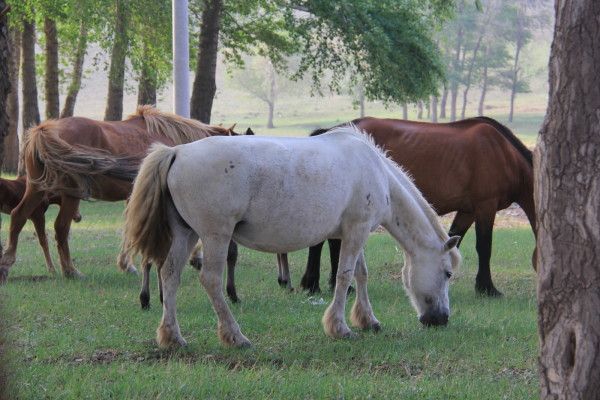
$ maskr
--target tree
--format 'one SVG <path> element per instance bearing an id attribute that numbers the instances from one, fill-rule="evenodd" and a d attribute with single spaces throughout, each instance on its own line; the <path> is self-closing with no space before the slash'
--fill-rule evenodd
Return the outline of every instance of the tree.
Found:
<path id="1" fill-rule="evenodd" d="M 71 62 L 72 64 L 72 68 L 70 74 L 70 82 L 67 89 L 67 93 L 60 116 L 62 118 L 73 116 L 77 97 L 82 83 L 84 59 L 87 52 L 88 36 L 88 21 L 84 18 L 80 18 L 77 38 L 75 40 L 75 46 Z"/>
<path id="2" fill-rule="evenodd" d="M 206 122 L 210 117 L 214 87 L 213 63 L 216 59 L 218 39 L 220 35 L 222 53 L 226 62 L 241 62 L 241 53 L 266 55 L 278 69 L 283 59 L 292 54 L 300 54 L 299 66 L 295 78 L 310 75 L 315 88 L 319 87 L 325 71 L 328 71 L 329 89 L 338 92 L 343 91 L 347 70 L 357 70 L 356 78 L 363 81 L 366 100 L 380 99 L 386 102 L 416 101 L 435 93 L 444 75 L 443 67 L 437 54 L 437 48 L 432 39 L 432 27 L 449 14 L 451 2 L 434 0 L 398 2 L 394 0 L 371 1 L 353 0 L 342 2 L 334 0 L 305 0 L 297 1 L 239 0 L 222 4 L 221 0 L 206 0 L 200 3 L 203 21 L 199 35 L 200 39 L 196 76 L 191 107 L 193 116 Z"/>
<path id="3" fill-rule="evenodd" d="M 22 46 L 22 69 L 21 73 L 22 77 L 23 116 L 22 125 L 24 130 L 40 123 L 40 117 L 38 105 L 37 78 L 35 60 L 35 54 L 36 32 L 35 23 L 32 16 L 23 18 L 23 27 L 21 44 Z"/>
<path id="4" fill-rule="evenodd" d="M 9 33 L 6 15 L 9 10 L 5 1 L 0 0 L 0 162 L 3 158 L 4 152 L 4 139 L 9 131 L 9 117 L 7 111 L 8 95 L 11 90 L 11 82 L 9 72 L 9 63 L 11 62 Z"/>
<path id="5" fill-rule="evenodd" d="M 600 187 L 598 173 L 600 162 L 600 74 L 600 52 L 591 49 L 597 49 L 600 36 L 600 25 L 597 20 L 600 13 L 600 2 L 593 0 L 568 1 L 556 0 L 556 22 L 549 66 L 550 84 L 548 110 L 538 141 L 535 157 L 536 184 L 535 193 L 538 221 L 537 247 L 538 283 L 537 291 L 539 315 L 538 325 L 541 344 L 540 367 L 541 395 L 542 399 L 600 399 L 600 320 L 598 314 L 600 303 L 600 230 Z"/>
<path id="6" fill-rule="evenodd" d="M 16 173 L 18 168 L 19 145 L 18 136 L 19 114 L 19 103 L 18 86 L 21 52 L 21 34 L 14 26 L 9 28 L 10 44 L 11 49 L 10 53 L 11 57 L 8 65 L 11 90 L 8 99 L 7 110 L 9 121 L 9 129 L 7 134 L 4 139 L 4 156 L 2 160 L 2 166 L 4 171 Z"/>
<path id="7" fill-rule="evenodd" d="M 110 121 L 121 120 L 123 112 L 123 100 L 125 73 L 126 58 L 129 44 L 128 28 L 129 18 L 129 0 L 115 0 L 114 9 L 114 16 L 115 20 L 113 42 L 111 53 L 111 59 L 109 73 L 109 84 L 106 109 L 104 119 Z"/>
<path id="8" fill-rule="evenodd" d="M 55 19 L 48 16 L 44 18 L 45 50 L 45 87 L 46 109 L 45 113 L 46 119 L 55 119 L 59 118 L 60 109 L 59 100 L 59 76 L 58 67 L 59 61 L 57 28 Z"/>

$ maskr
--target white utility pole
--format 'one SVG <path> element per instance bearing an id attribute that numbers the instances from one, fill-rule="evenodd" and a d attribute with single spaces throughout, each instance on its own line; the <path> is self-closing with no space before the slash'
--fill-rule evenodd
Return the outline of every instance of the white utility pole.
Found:
<path id="1" fill-rule="evenodd" d="M 190 118 L 189 74 L 189 68 L 188 13 L 188 0 L 172 0 L 172 26 L 173 48 L 173 94 L 174 112 L 179 115 Z"/>

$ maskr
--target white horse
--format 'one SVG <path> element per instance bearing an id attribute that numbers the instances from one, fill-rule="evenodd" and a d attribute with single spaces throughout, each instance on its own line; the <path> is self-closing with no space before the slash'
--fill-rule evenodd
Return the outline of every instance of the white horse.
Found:
<path id="1" fill-rule="evenodd" d="M 285 253 L 308 247 L 329 238 L 342 238 L 340 261 L 333 301 L 326 310 L 322 320 L 325 332 L 334 339 L 352 336 L 345 319 L 346 294 L 352 278 L 356 279 L 356 299 L 351 314 L 351 322 L 358 328 L 379 330 L 380 324 L 373 313 L 367 291 L 367 270 L 363 249 L 370 232 L 382 224 L 405 250 L 404 285 L 421 322 L 426 325 L 446 325 L 449 315 L 448 281 L 461 259 L 456 246 L 459 236 L 449 238 L 438 222 L 436 215 L 407 176 L 373 144 L 372 140 L 353 126 L 345 126 L 320 136 L 308 138 L 232 137 L 210 137 L 194 143 L 173 147 L 156 145 L 141 165 L 126 212 L 124 244 L 128 249 L 163 263 L 160 273 L 164 292 L 163 317 L 157 332 L 159 346 L 185 345 L 176 317 L 176 295 L 181 271 L 190 252 L 200 237 L 204 245 L 204 257 L 200 280 L 208 294 L 218 318 L 218 335 L 229 346 L 247 346 L 251 343 L 242 333 L 225 300 L 222 291 L 223 272 L 230 240 L 259 251 Z"/>

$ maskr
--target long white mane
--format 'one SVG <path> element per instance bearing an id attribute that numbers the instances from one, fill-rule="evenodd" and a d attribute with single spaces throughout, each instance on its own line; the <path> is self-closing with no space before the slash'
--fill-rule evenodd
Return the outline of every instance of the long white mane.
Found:
<path id="1" fill-rule="evenodd" d="M 405 169 L 389 157 L 389 152 L 377 144 L 372 136 L 352 123 L 338 126 L 328 131 L 328 133 L 338 132 L 354 136 L 362 141 L 370 147 L 394 170 L 398 171 L 397 177 L 401 183 L 411 194 L 416 202 L 421 208 L 436 233 L 441 240 L 445 242 L 449 237 L 439 221 L 438 217 L 433 208 L 427 201 L 415 185 L 410 174 Z"/>

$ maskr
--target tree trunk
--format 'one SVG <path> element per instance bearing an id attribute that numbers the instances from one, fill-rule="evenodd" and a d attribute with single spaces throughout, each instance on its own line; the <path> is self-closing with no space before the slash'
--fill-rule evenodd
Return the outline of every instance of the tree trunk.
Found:
<path id="1" fill-rule="evenodd" d="M 460 67 L 461 53 L 463 38 L 464 35 L 462 26 L 459 26 L 457 32 L 455 52 L 455 56 L 452 63 L 453 69 L 453 75 L 451 79 L 450 90 L 451 99 L 450 112 L 450 120 L 455 122 L 456 118 L 456 106 L 458 93 L 459 79 L 460 73 L 462 70 Z M 457 7 L 457 14 L 461 14 L 464 8 L 464 1 L 460 1 Z"/>
<path id="2" fill-rule="evenodd" d="M 361 83 L 358 87 L 358 98 L 360 113 L 360 118 L 364 118 L 365 116 L 365 104 L 364 87 Z"/>
<path id="3" fill-rule="evenodd" d="M 8 104 L 8 96 L 11 89 L 11 81 L 9 71 L 9 65 L 11 62 L 11 52 L 7 20 L 6 16 L 0 16 L 0 164 L 1 166 L 4 156 L 4 140 L 9 132 L 9 116 L 7 112 Z M 6 7 L 6 3 L 2 0 L 0 0 L 0 12 L 4 11 Z M 1 370 L 0 375 L 0 382 L 2 382 L 3 375 Z M 0 395 L 2 395 L 3 389 L 0 389 Z"/>
<path id="4" fill-rule="evenodd" d="M 21 35 L 17 28 L 11 28 L 9 33 L 10 35 L 11 59 L 8 65 L 11 90 L 9 94 L 7 108 L 9 120 L 9 129 L 8 134 L 4 139 L 4 149 L 3 170 L 12 173 L 16 173 L 18 168 L 19 150 L 18 132 L 19 122 L 19 100 L 18 89 L 21 52 Z"/>
<path id="5" fill-rule="evenodd" d="M 421 100 L 420 99 L 417 103 L 417 119 L 421 120 L 423 116 L 423 101 Z"/>
<path id="6" fill-rule="evenodd" d="M 63 118 L 73 116 L 77 97 L 81 86 L 84 61 L 87 50 L 87 26 L 85 20 L 80 21 L 80 27 L 76 51 L 73 60 L 71 78 L 71 82 L 68 88 L 67 94 L 60 117 Z"/>
<path id="7" fill-rule="evenodd" d="M 191 117 L 206 123 L 210 123 L 213 100 L 216 92 L 216 71 L 218 44 L 220 26 L 223 4 L 223 0 L 205 0 L 199 39 L 198 58 L 196 71 L 191 101 Z"/>
<path id="8" fill-rule="evenodd" d="M 598 170 L 600 163 L 600 80 L 600 52 L 590 50 L 597 49 L 600 28 L 597 19 L 600 14 L 600 2 L 593 0 L 568 1 L 558 0 L 555 7 L 557 15 L 549 67 L 550 81 L 548 110 L 538 141 L 535 157 L 535 197 L 537 210 L 538 232 L 537 238 L 538 278 L 537 294 L 539 314 L 538 323 L 541 345 L 539 361 L 542 399 L 600 399 L 600 320 L 598 316 L 600 305 L 600 189 Z"/>
<path id="9" fill-rule="evenodd" d="M 36 78 L 35 51 L 36 34 L 35 29 L 35 25 L 33 21 L 24 20 L 23 24 L 22 41 L 22 88 L 23 106 L 22 125 L 24 131 L 35 125 L 40 124 L 40 117 L 38 105 L 38 98 Z"/>
<path id="10" fill-rule="evenodd" d="M 436 123 L 438 122 L 438 100 L 437 96 L 432 96 L 430 101 L 431 107 L 431 122 Z"/>
<path id="11" fill-rule="evenodd" d="M 482 81 L 481 94 L 479 102 L 478 111 L 478 115 L 484 115 L 484 105 L 488 87 L 488 48 L 486 47 L 484 55 L 484 62 L 482 74 Z"/>
<path id="12" fill-rule="evenodd" d="M 465 81 L 465 87 L 463 93 L 463 101 L 461 113 L 461 119 L 465 119 L 466 109 L 467 104 L 468 94 L 471 84 L 471 79 L 475 64 L 476 63 L 477 55 L 482 40 L 485 33 L 485 27 L 484 30 L 480 35 L 476 44 L 473 50 L 472 60 L 471 60 Z"/>
<path id="13" fill-rule="evenodd" d="M 59 118 L 60 109 L 59 104 L 59 76 L 58 65 L 59 61 L 58 54 L 58 43 L 56 23 L 55 20 L 46 17 L 44 20 L 45 46 L 45 86 L 46 108 L 45 115 L 47 119 L 55 119 Z"/>
<path id="14" fill-rule="evenodd" d="M 269 81 L 269 98 L 268 102 L 269 110 L 267 128 L 271 129 L 274 128 L 273 120 L 274 116 L 274 112 L 276 97 L 276 77 L 274 68 L 270 60 L 267 63 L 267 74 Z"/>
<path id="15" fill-rule="evenodd" d="M 156 70 L 152 64 L 148 61 L 148 57 L 145 56 L 148 50 L 147 44 L 144 44 L 144 57 L 141 74 L 139 79 L 137 105 L 144 105 L 148 104 L 152 105 L 156 105 L 157 89 L 157 81 Z"/>
<path id="16" fill-rule="evenodd" d="M 444 85 L 444 89 L 442 95 L 440 103 L 440 108 L 439 119 L 443 119 L 447 118 L 446 113 L 446 108 L 448 92 L 448 89 L 446 85 Z"/>
<path id="17" fill-rule="evenodd" d="M 129 41 L 127 29 L 129 13 L 128 6 L 128 0 L 116 0 L 116 11 L 115 32 L 111 56 L 111 60 L 109 74 L 109 86 L 104 120 L 109 121 L 121 120 L 123 112 L 123 99 L 126 57 Z"/>
<path id="18" fill-rule="evenodd" d="M 403 103 L 402 106 L 402 111 L 403 119 L 406 120 L 408 119 L 408 105 L 405 103 Z"/>
<path id="19" fill-rule="evenodd" d="M 269 101 L 267 101 L 268 109 L 268 117 L 267 128 L 270 129 L 274 128 L 273 117 L 274 119 L 274 106 L 273 102 Z"/>
<path id="20" fill-rule="evenodd" d="M 512 73 L 511 93 L 510 100 L 509 122 L 513 122 L 514 108 L 514 102 L 516 95 L 518 83 L 519 60 L 520 53 L 522 46 L 519 40 L 517 42 L 515 53 L 515 60 Z"/>
<path id="21" fill-rule="evenodd" d="M 429 101 L 425 103 L 426 115 L 426 119 L 430 119 L 431 113 L 431 102 Z"/>

